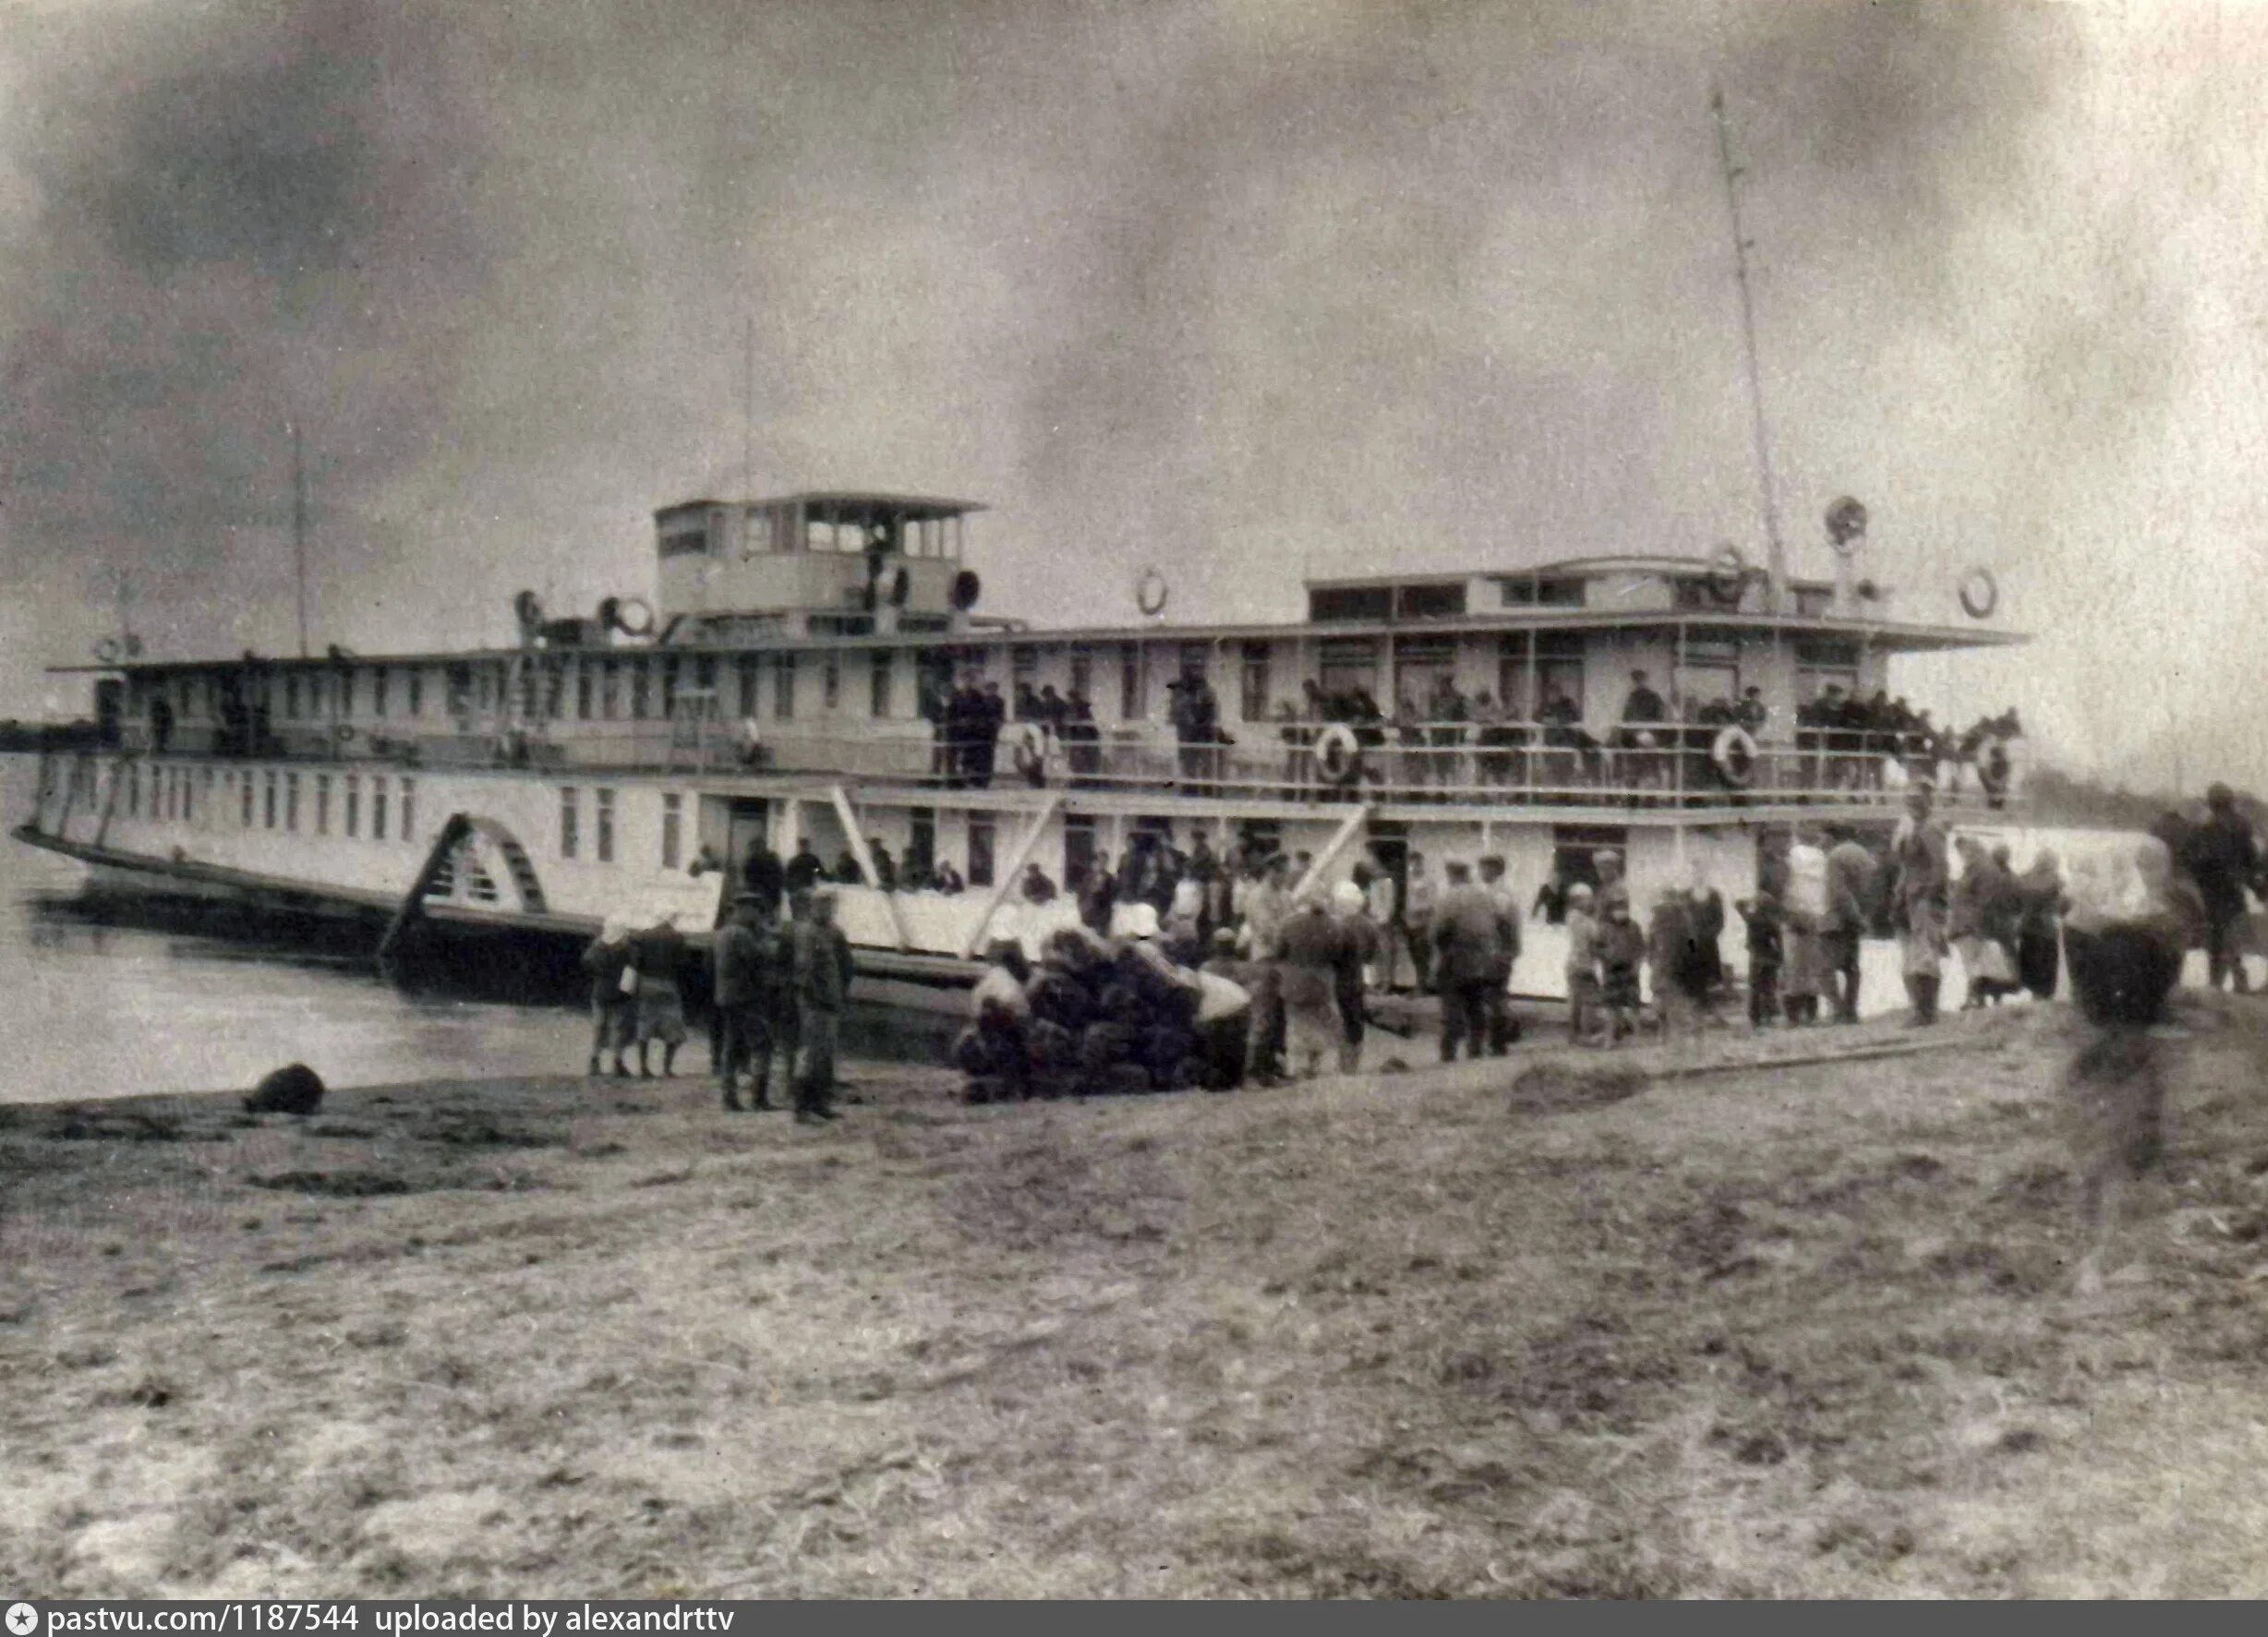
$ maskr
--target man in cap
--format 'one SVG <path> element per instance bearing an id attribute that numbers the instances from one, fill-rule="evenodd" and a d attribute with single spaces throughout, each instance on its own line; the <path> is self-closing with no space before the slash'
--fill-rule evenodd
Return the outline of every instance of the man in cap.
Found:
<path id="1" fill-rule="evenodd" d="M 1821 970 L 1839 1024 L 1856 1024 L 1859 1020 L 1862 944 L 1870 920 L 1876 864 L 1873 852 L 1847 833 L 1840 834 L 1827 854 L 1828 911 L 1820 934 Z"/>
<path id="2" fill-rule="evenodd" d="M 2249 993 L 2241 940 L 2246 907 L 2245 887 L 2258 879 L 2262 865 L 2261 850 L 2251 827 L 2238 809 L 2234 793 L 2226 784 L 2214 783 L 2207 791 L 2207 816 L 2184 836 L 2178 860 L 2194 882 L 2204 905 L 2209 981 L 2217 990 L 2232 980 L 2237 993 Z"/>
<path id="3" fill-rule="evenodd" d="M 1496 987 L 1504 941 L 1497 904 L 1489 893 L 1472 881 L 1470 865 L 1460 859 L 1445 864 L 1447 885 L 1436 909 L 1434 933 L 1437 957 L 1437 980 L 1442 1009 L 1441 1053 L 1443 1064 L 1455 1062 L 1460 1041 L 1469 1041 L 1469 1055 L 1476 1058 L 1483 1053 L 1490 1034 L 1491 988 Z"/>
<path id="4" fill-rule="evenodd" d="M 630 941 L 630 965 L 636 973 L 634 1004 L 638 1077 L 649 1076 L 648 1043 L 658 1039 L 662 1044 L 661 1077 L 672 1077 L 677 1052 L 687 1039 L 681 980 L 688 945 L 672 911 L 656 915 L 647 929 Z"/>
<path id="5" fill-rule="evenodd" d="M 819 887 L 802 900 L 790 933 L 791 965 L 803 1065 L 796 1083 L 796 1119 L 803 1124 L 835 1118 L 830 1100 L 841 1017 L 854 972 L 848 939 L 835 922 L 836 895 L 832 888 Z"/>
<path id="6" fill-rule="evenodd" d="M 774 1043 L 772 1026 L 785 973 L 784 952 L 777 927 L 775 904 L 759 891 L 744 891 L 734 897 L 732 920 L 717 933 L 712 951 L 713 998 L 720 1026 L 718 1069 L 723 1108 L 736 1112 L 743 1108 L 737 1092 L 736 1075 L 743 1060 L 751 1065 L 751 1106 L 759 1111 L 772 1108 L 767 1087 Z"/>

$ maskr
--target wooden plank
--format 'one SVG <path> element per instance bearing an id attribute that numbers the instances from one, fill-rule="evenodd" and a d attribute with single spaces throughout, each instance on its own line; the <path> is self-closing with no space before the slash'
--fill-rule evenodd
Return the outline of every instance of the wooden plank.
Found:
<path id="1" fill-rule="evenodd" d="M 843 784 L 838 783 L 829 787 L 828 795 L 845 832 L 849 847 L 867 884 L 880 890 L 881 885 L 873 857 L 865 843 L 861 824 Z M 911 943 L 894 893 L 883 892 L 883 897 L 891 922 L 896 947 L 901 951 L 910 947 Z"/>
<path id="2" fill-rule="evenodd" d="M 1295 900 L 1308 892 L 1361 829 L 1374 811 L 1372 804 L 1366 802 L 1356 807 L 1341 824 L 1322 850 L 1313 859 L 1309 869 L 1295 885 L 1293 891 Z"/>
<path id="3" fill-rule="evenodd" d="M 1013 855 L 998 873 L 990 897 L 975 920 L 959 953 L 965 957 L 974 956 L 993 918 L 1014 885 L 1038 841 L 1044 826 L 1064 802 L 1062 793 L 1052 794 L 1036 813 Z"/>

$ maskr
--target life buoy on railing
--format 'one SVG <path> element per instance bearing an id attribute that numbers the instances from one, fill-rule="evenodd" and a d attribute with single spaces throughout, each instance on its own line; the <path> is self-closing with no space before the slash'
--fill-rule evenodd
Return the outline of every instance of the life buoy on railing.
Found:
<path id="1" fill-rule="evenodd" d="M 1719 776 L 1729 788 L 1741 789 L 1748 788 L 1755 777 L 1758 749 L 1755 740 L 1745 728 L 1737 725 L 1729 725 L 1718 734 L 1711 748 L 1711 760 Z"/>
<path id="2" fill-rule="evenodd" d="M 1961 580 L 1959 589 L 1959 599 L 1963 609 L 1972 619 L 1983 620 L 1990 617 L 1997 608 L 1998 596 L 1997 582 L 1988 570 L 1979 567 L 1971 570 Z"/>
<path id="3" fill-rule="evenodd" d="M 333 738 L 338 743 L 344 744 L 353 742 L 356 737 L 356 730 L 351 724 L 340 723 L 333 728 Z"/>
<path id="4" fill-rule="evenodd" d="M 1360 780 L 1362 770 L 1362 747 L 1353 730 L 1345 723 L 1332 723 L 1321 729 L 1315 741 L 1314 752 L 1319 771 L 1325 780 L 1334 785 L 1352 786 Z"/>
<path id="5" fill-rule="evenodd" d="M 1169 587 L 1161 572 L 1154 567 L 1144 568 L 1137 581 L 1135 590 L 1138 607 L 1144 617 L 1155 617 L 1162 614 L 1169 600 Z"/>
<path id="6" fill-rule="evenodd" d="M 1043 774 L 1045 766 L 1045 741 L 1044 730 L 1036 724 L 1026 722 L 1010 725 L 1007 730 L 1011 764 L 1018 774 L 1027 779 L 1034 779 Z"/>
<path id="7" fill-rule="evenodd" d="M 94 657 L 103 665 L 115 664 L 121 656 L 122 649 L 118 639 L 105 636 L 95 644 L 93 649 Z"/>
<path id="8" fill-rule="evenodd" d="M 629 636 L 639 637 L 649 635 L 655 628 L 655 610 L 643 597 L 633 596 L 609 600 L 614 605 L 609 622 L 617 630 Z"/>
<path id="9" fill-rule="evenodd" d="M 1854 498 L 1846 496 L 1839 499 L 1828 509 L 1825 518 L 1830 547 L 1839 556 L 1848 557 L 1856 551 L 1866 532 L 1868 518 L 1865 506 Z"/>
<path id="10" fill-rule="evenodd" d="M 1735 545 L 1725 543 L 1711 557 L 1707 586 L 1712 597 L 1720 604 L 1735 607 L 1741 599 L 1748 576 L 1748 566 L 1743 554 Z"/>

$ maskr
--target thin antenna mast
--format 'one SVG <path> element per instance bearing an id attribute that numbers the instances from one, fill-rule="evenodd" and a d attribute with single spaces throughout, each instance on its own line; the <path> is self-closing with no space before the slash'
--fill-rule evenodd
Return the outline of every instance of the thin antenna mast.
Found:
<path id="1" fill-rule="evenodd" d="M 742 498 L 743 501 L 753 498 L 753 410 L 754 363 L 754 322 L 752 315 L 744 320 L 742 465 Z"/>
<path id="2" fill-rule="evenodd" d="M 1760 378 L 1756 334 L 1746 253 L 1749 244 L 1743 233 L 1737 186 L 1742 170 L 1733 164 L 1724 96 L 1720 87 L 1712 87 L 1711 106 L 1716 120 L 1719 157 L 1735 252 L 1735 272 L 1740 302 L 1743 347 L 1752 413 L 1752 429 L 1768 553 L 1769 608 L 1774 614 L 1783 611 L 1787 572 L 1786 555 L 1780 530 L 1776 489 Z"/>
<path id="3" fill-rule="evenodd" d="M 300 658 L 309 657 L 307 580 L 307 530 L 308 517 L 302 434 L 299 425 L 296 421 L 290 425 L 293 441 L 294 471 L 294 511 L 293 517 L 298 644 Z"/>

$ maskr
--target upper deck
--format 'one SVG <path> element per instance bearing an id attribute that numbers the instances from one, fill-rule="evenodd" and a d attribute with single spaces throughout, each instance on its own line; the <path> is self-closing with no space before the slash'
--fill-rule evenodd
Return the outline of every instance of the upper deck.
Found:
<path id="1" fill-rule="evenodd" d="M 951 696 L 995 690 L 1008 728 L 996 747 L 998 785 L 1013 782 L 1016 742 L 1028 736 L 1041 782 L 1188 798 L 1301 800 L 1315 793 L 1319 736 L 1334 719 L 1359 728 L 1362 783 L 1394 797 L 1501 806 L 1554 802 L 1843 801 L 1872 788 L 1889 740 L 1882 729 L 1800 728 L 1798 709 L 1831 688 L 1847 699 L 1890 694 L 1895 655 L 2012 644 L 2013 632 L 1896 620 L 1889 594 L 1866 581 L 1768 583 L 1720 562 L 1672 556 L 1587 558 L 1524 568 L 1308 581 L 1305 620 L 1034 629 L 976 614 L 981 591 L 966 550 L 972 501 L 836 491 L 741 503 L 692 500 L 655 513 L 660 605 L 652 620 L 548 620 L 523 606 L 518 645 L 469 652 L 133 663 L 81 668 L 108 676 L 105 727 L 124 747 L 193 755 L 532 768 L 827 774 L 922 788 L 942 784 Z M 1707 754 L 1737 705 L 1758 744 L 1753 784 L 1736 792 Z M 1624 726 L 1638 693 L 1660 696 L 1652 722 Z"/>

